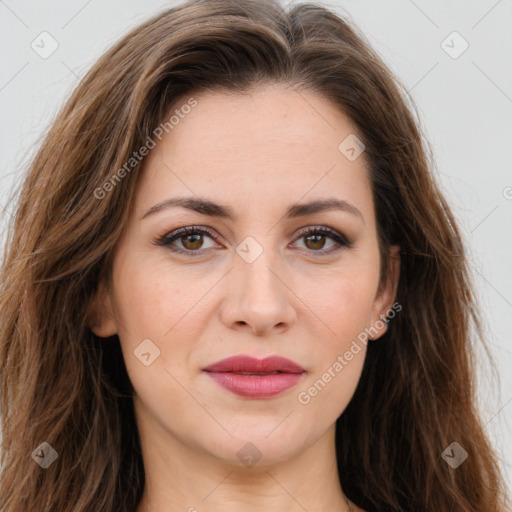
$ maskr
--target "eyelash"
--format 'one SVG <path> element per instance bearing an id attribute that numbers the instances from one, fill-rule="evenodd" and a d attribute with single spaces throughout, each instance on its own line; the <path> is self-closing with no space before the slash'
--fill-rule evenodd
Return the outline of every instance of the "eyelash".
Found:
<path id="1" fill-rule="evenodd" d="M 171 251 L 180 254 L 198 256 L 205 254 L 197 250 L 185 250 L 171 246 L 172 242 L 182 237 L 193 235 L 207 235 L 217 242 L 221 239 L 217 234 L 208 228 L 196 226 L 188 226 L 186 227 L 177 229 L 157 239 L 154 244 L 160 246 L 165 246 Z M 327 236 L 336 242 L 339 245 L 326 250 L 309 250 L 316 256 L 329 255 L 344 248 L 349 249 L 353 247 L 353 241 L 348 239 L 333 229 L 324 226 L 322 227 L 309 227 L 302 230 L 296 239 L 304 238 L 308 236 L 315 235 Z"/>

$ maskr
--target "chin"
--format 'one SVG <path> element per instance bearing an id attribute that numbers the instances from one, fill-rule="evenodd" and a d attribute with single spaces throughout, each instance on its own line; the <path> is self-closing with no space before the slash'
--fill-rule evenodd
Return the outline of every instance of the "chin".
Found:
<path id="1" fill-rule="evenodd" d="M 229 431 L 233 437 L 224 436 L 215 443 L 210 443 L 207 448 L 215 457 L 222 460 L 227 464 L 243 467 L 268 466 L 290 460 L 296 456 L 310 444 L 308 439 L 302 439 L 301 432 L 289 428 L 283 428 L 283 424 L 279 425 L 283 418 L 277 421 L 268 419 L 256 425 L 249 425 L 243 422 L 231 425 Z"/>

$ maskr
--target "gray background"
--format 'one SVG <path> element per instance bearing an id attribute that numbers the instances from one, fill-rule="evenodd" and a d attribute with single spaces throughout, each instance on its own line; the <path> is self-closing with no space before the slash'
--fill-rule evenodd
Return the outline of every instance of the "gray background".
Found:
<path id="1" fill-rule="evenodd" d="M 334 8 L 356 23 L 413 96 L 419 109 L 423 128 L 434 152 L 439 179 L 462 229 L 466 242 L 471 249 L 474 278 L 485 319 L 490 345 L 497 362 L 501 382 L 494 382 L 483 353 L 479 352 L 482 411 L 485 427 L 496 446 L 510 483 L 512 479 L 512 344 L 510 340 L 512 329 L 512 94 L 511 39 L 512 4 L 511 0 L 445 1 L 398 0 L 383 2 L 357 1 L 322 2 Z M 175 3 L 155 0 L 74 0 L 66 2 L 48 1 L 41 5 L 25 0 L 0 0 L 0 141 L 0 227 L 4 225 L 12 207 L 6 195 L 20 178 L 41 136 L 74 86 L 103 51 L 135 25 Z M 53 55 L 43 59 L 31 47 L 33 40 L 42 50 L 51 48 L 49 39 L 40 42 L 44 30 L 59 44 Z M 455 59 L 445 51 L 460 52 L 463 41 L 451 35 L 456 30 L 470 46 Z"/>

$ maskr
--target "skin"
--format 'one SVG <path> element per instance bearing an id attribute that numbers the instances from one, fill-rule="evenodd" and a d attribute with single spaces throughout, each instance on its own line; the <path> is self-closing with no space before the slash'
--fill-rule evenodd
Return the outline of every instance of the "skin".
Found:
<path id="1" fill-rule="evenodd" d="M 350 401 L 360 377 L 365 357 L 365 345 L 307 404 L 299 403 L 298 394 L 309 389 L 352 345 L 360 333 L 376 323 L 393 305 L 399 273 L 398 247 L 391 247 L 392 263 L 389 280 L 379 286 L 379 254 L 374 207 L 364 154 L 350 162 L 337 148 L 348 135 L 358 133 L 351 121 L 333 104 L 316 93 L 295 90 L 282 84 L 260 85 L 247 93 L 206 92 L 194 96 L 199 104 L 167 134 L 147 156 L 126 230 L 116 247 L 111 287 L 101 282 L 95 302 L 97 321 L 91 328 L 100 337 L 119 335 L 127 370 L 134 387 L 134 403 L 147 481 L 137 512 L 191 511 L 350 511 L 338 479 L 334 444 L 335 422 Z M 273 398 L 253 399 L 239 397 L 217 385 L 201 368 L 227 357 L 247 353 L 259 358 L 278 354 L 299 363 L 306 371 L 298 385 Z M 230 206 L 238 217 L 234 220 L 212 217 L 179 207 L 167 208 L 141 219 L 147 210 L 161 201 L 176 196 L 197 196 Z M 332 210 L 289 219 L 283 216 L 290 204 L 332 197 L 348 201 L 360 211 L 361 217 L 346 211 Z M 172 245 L 200 256 L 174 254 L 168 247 L 153 244 L 160 237 L 184 226 L 206 226 L 219 236 L 218 242 L 206 235 L 198 240 L 190 237 L 175 240 Z M 338 244 L 331 238 L 298 237 L 299 229 L 327 226 L 353 240 L 353 246 L 329 253 Z M 144 338 L 157 345 L 161 354 L 147 367 L 133 354 Z M 235 249 L 250 235 L 264 251 L 251 264 L 238 255 Z M 237 454 L 250 441 L 261 457 L 251 468 L 241 461 Z M 385 332 L 385 325 L 372 339 L 378 338 Z"/>

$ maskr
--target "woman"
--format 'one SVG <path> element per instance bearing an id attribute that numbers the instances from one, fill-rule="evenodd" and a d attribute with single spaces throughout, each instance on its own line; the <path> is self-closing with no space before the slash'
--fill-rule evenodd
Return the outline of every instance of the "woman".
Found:
<path id="1" fill-rule="evenodd" d="M 357 31 L 327 9 L 307 3 L 285 11 L 274 1 L 193 1 L 159 14 L 128 34 L 96 63 L 64 106 L 34 160 L 20 194 L 2 268 L 0 361 L 3 442 L 0 511 L 122 511 L 207 510 L 478 511 L 505 510 L 504 484 L 475 406 L 471 342 L 481 337 L 461 239 L 452 214 L 431 175 L 421 135 L 397 81 Z"/>

